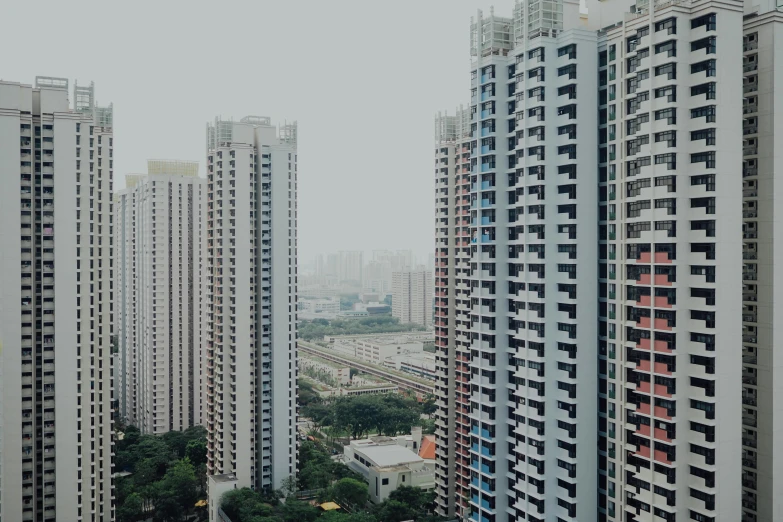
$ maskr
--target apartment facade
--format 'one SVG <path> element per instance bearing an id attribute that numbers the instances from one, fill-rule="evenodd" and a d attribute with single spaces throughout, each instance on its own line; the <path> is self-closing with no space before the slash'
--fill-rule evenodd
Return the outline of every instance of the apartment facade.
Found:
<path id="1" fill-rule="evenodd" d="M 112 472 L 113 441 L 112 272 L 113 213 L 112 209 L 113 137 L 112 107 L 97 107 L 93 85 L 73 87 L 73 105 L 69 105 L 68 79 L 37 76 L 35 86 L 0 81 L 0 164 L 6 189 L 0 195 L 0 214 L 3 225 L 0 288 L 0 521 L 114 520 Z"/>
<path id="2" fill-rule="evenodd" d="M 204 203 L 206 195 L 206 179 L 198 177 L 198 162 L 149 160 L 148 175 L 126 175 L 126 188 L 115 195 L 116 315 L 115 328 L 118 346 L 117 392 L 121 413 L 126 423 L 134 425 L 147 434 L 160 434 L 172 430 L 183 430 L 202 423 L 203 370 L 206 361 L 203 353 L 206 304 L 204 282 L 206 274 L 205 257 L 206 253 Z"/>
<path id="3" fill-rule="evenodd" d="M 588 2 L 587 15 L 571 2 L 517 4 L 511 18 L 478 15 L 471 25 L 472 46 L 470 132 L 456 132 L 462 117 L 436 117 L 436 331 L 439 362 L 436 489 L 439 513 L 483 521 L 509 517 L 530 520 L 774 520 L 773 371 L 766 375 L 764 400 L 756 388 L 763 380 L 764 329 L 771 337 L 772 294 L 753 283 L 770 261 L 772 229 L 762 235 L 763 200 L 772 201 L 773 187 L 760 197 L 761 175 L 772 184 L 775 119 L 770 105 L 774 90 L 774 37 L 779 29 L 779 12 L 763 14 L 764 6 L 745 7 L 744 43 L 742 2 Z M 470 234 L 470 323 L 461 336 L 459 255 L 465 233 Z M 464 185 L 470 179 L 470 222 L 463 221 Z M 765 355 L 771 369 L 772 341 L 768 337 Z M 769 415 L 759 414 L 766 399 Z"/>
<path id="4" fill-rule="evenodd" d="M 783 118 L 775 106 L 783 86 L 780 75 L 783 70 L 783 57 L 779 51 L 783 41 L 783 14 L 774 2 L 759 2 L 754 5 L 745 5 L 743 33 L 743 140 L 742 159 L 743 197 L 742 218 L 743 258 L 742 361 L 742 521 L 749 522 L 783 519 L 783 508 L 779 501 L 783 494 L 783 486 L 780 479 L 783 468 L 775 450 L 777 423 L 783 416 L 776 386 L 781 381 L 775 361 L 777 344 L 774 329 L 780 316 L 776 301 L 775 247 L 779 229 L 774 208 L 777 197 L 776 177 L 781 175 L 781 162 L 775 150 L 783 130 Z"/>
<path id="5" fill-rule="evenodd" d="M 601 31 L 599 82 L 601 209 L 601 278 L 599 351 L 602 374 L 607 381 L 600 398 L 600 490 L 605 491 L 607 520 L 740 520 L 740 399 L 741 365 L 737 347 L 741 345 L 741 144 L 742 43 L 742 3 L 703 2 L 640 5 L 622 23 Z M 601 5 L 587 6 L 600 13 Z"/>
<path id="6" fill-rule="evenodd" d="M 279 489 L 285 479 L 296 473 L 296 386 L 297 208 L 296 204 L 297 176 L 296 123 L 274 127 L 268 117 L 248 116 L 238 122 L 216 119 L 207 129 L 207 320 L 206 387 L 209 475 L 235 474 L 240 487 Z"/>
<path id="7" fill-rule="evenodd" d="M 564 29 L 563 12 L 578 13 L 578 4 L 555 4 L 555 12 L 540 4 L 536 15 L 517 6 L 513 18 L 479 15 L 471 23 L 472 64 L 471 73 L 470 140 L 456 137 L 453 152 L 447 143 L 436 144 L 440 183 L 453 163 L 455 212 L 445 217 L 452 230 L 455 256 L 460 256 L 464 240 L 469 240 L 467 321 L 454 318 L 454 348 L 449 346 L 451 335 L 443 335 L 438 347 L 454 354 L 457 426 L 444 426 L 443 435 L 456 431 L 454 449 L 448 450 L 438 441 L 438 453 L 455 452 L 457 510 L 461 516 L 481 521 L 508 518 L 577 520 L 593 518 L 597 505 L 593 482 L 595 467 L 597 364 L 594 352 L 587 345 L 577 349 L 576 338 L 595 338 L 597 331 L 596 296 L 597 237 L 597 134 L 576 128 L 592 129 L 597 123 L 590 86 L 597 84 L 597 36 L 579 28 Z M 436 282 L 436 312 L 447 311 L 452 299 L 459 308 L 458 285 L 443 287 L 443 278 L 452 274 L 435 258 L 440 277 Z M 439 493 L 449 493 L 449 467 L 437 467 Z M 438 495 L 441 512 L 448 515 L 451 499 Z M 452 327 L 437 316 L 436 332 L 446 333 Z M 440 238 L 448 233 L 440 224 Z M 455 280 L 463 274 L 454 269 Z"/>
<path id="8" fill-rule="evenodd" d="M 434 266 L 435 305 L 434 317 L 436 356 L 436 411 L 434 415 L 436 427 L 436 467 L 435 472 L 437 509 L 441 516 L 452 517 L 465 506 L 457 499 L 465 499 L 470 493 L 470 460 L 469 456 L 470 438 L 470 329 L 471 285 L 470 281 L 471 237 L 470 203 L 471 149 L 470 110 L 460 107 L 453 116 L 438 114 L 435 121 L 435 187 L 436 201 L 435 232 L 436 248 Z"/>
<path id="9" fill-rule="evenodd" d="M 414 269 L 409 269 L 392 273 L 392 316 L 399 319 L 401 323 L 412 323 L 427 326 L 432 325 L 433 305 L 433 273 L 421 267 Z"/>

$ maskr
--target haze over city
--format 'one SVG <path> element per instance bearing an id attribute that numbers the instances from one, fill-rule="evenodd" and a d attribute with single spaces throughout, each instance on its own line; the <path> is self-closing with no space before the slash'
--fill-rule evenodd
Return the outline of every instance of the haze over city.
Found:
<path id="1" fill-rule="evenodd" d="M 96 82 L 98 102 L 114 102 L 118 140 L 134 145 L 116 153 L 116 188 L 124 187 L 124 174 L 145 172 L 147 158 L 198 160 L 204 177 L 204 128 L 216 115 L 237 120 L 249 114 L 299 121 L 301 186 L 300 191 L 300 259 L 308 260 L 317 254 L 340 250 L 411 249 L 424 260 L 432 251 L 432 159 L 433 113 L 466 103 L 469 19 L 481 8 L 489 9 L 491 2 L 464 0 L 399 1 L 374 4 L 353 0 L 322 2 L 299 0 L 275 2 L 230 1 L 217 8 L 210 2 L 142 2 L 111 5 L 95 1 L 10 3 L 4 6 L 0 43 L 6 50 L 24 46 L 25 52 L 4 52 L 1 75 L 6 81 L 43 75 L 70 77 L 84 83 Z M 90 60 L 76 59 L 81 42 L 72 35 L 75 27 L 90 29 Z M 12 20 L 33 20 L 46 39 L 27 38 L 27 27 Z"/>

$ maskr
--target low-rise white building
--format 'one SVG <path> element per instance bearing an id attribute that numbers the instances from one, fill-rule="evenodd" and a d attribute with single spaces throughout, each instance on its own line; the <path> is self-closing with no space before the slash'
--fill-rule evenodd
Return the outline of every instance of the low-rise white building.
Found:
<path id="1" fill-rule="evenodd" d="M 421 377 L 436 380 L 436 358 L 433 353 L 423 352 L 416 352 L 418 353 L 394 355 L 386 359 L 383 364 L 386 367 Z"/>
<path id="2" fill-rule="evenodd" d="M 395 438 L 382 437 L 378 438 L 355 440 L 344 448 L 346 464 L 349 468 L 363 475 L 369 484 L 368 488 L 371 502 L 378 504 L 387 499 L 391 493 L 401 486 L 410 486 L 425 489 L 431 489 L 435 488 L 434 468 L 429 465 L 416 452 L 398 443 Z"/>
<path id="3" fill-rule="evenodd" d="M 299 299 L 296 310 L 313 313 L 322 313 L 324 312 L 337 314 L 340 310 L 340 299 L 336 297 L 329 297 L 331 298 L 315 299 Z"/>
<path id="4" fill-rule="evenodd" d="M 298 358 L 298 365 L 300 373 L 305 375 L 311 378 L 333 386 L 346 385 L 351 383 L 350 368 L 347 366 L 337 364 L 318 357 L 306 356 L 303 355 Z"/>

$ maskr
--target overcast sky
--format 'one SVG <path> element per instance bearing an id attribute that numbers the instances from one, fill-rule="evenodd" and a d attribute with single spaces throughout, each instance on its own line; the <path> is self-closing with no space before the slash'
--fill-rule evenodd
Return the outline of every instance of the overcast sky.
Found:
<path id="1" fill-rule="evenodd" d="M 147 158 L 198 159 L 204 177 L 205 125 L 216 116 L 239 118 L 249 114 L 271 116 L 274 122 L 299 121 L 299 214 L 300 262 L 306 262 L 317 253 L 341 250 L 410 249 L 423 258 L 434 249 L 433 115 L 467 102 L 469 94 L 469 20 L 479 7 L 489 12 L 490 0 L 328 0 L 277 0 L 185 2 L 137 0 L 132 2 L 40 1 L 3 2 L 0 24 L 0 79 L 32 84 L 36 75 L 61 76 L 87 84 L 94 80 L 99 104 L 115 103 L 115 188 L 124 186 L 124 174 L 145 172 Z M 498 14 L 510 16 L 514 0 L 498 0 Z"/>

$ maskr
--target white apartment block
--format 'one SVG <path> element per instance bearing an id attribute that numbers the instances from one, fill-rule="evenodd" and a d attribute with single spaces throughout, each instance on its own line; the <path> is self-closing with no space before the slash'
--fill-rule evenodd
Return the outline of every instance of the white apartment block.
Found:
<path id="1" fill-rule="evenodd" d="M 464 111 L 436 118 L 436 353 L 439 366 L 436 487 L 439 511 L 483 522 L 501 519 L 652 521 L 776 520 L 779 514 L 774 447 L 777 415 L 774 361 L 774 198 L 777 60 L 774 50 L 782 33 L 783 13 L 768 2 L 655 2 L 589 1 L 584 15 L 572 1 L 517 3 L 513 18 L 480 15 L 472 23 L 472 96 L 468 130 Z"/>
<path id="2" fill-rule="evenodd" d="M 432 324 L 433 307 L 433 273 L 423 268 L 399 271 L 392 274 L 392 316 L 400 320 L 400 323 L 412 323 L 427 326 Z"/>
<path id="3" fill-rule="evenodd" d="M 461 107 L 454 116 L 439 114 L 435 122 L 435 232 L 436 248 L 434 265 L 435 295 L 436 299 L 434 317 L 436 354 L 436 377 L 435 390 L 437 410 L 434 415 L 436 427 L 436 499 L 439 514 L 450 518 L 455 516 L 455 508 L 464 513 L 466 505 L 459 501 L 466 498 L 470 491 L 470 460 L 468 450 L 470 446 L 470 370 L 471 244 L 470 194 L 471 178 L 471 136 L 470 111 Z"/>
<path id="4" fill-rule="evenodd" d="M 296 419 L 297 185 L 296 123 L 274 127 L 268 117 L 248 116 L 237 122 L 217 119 L 207 127 L 207 284 L 206 423 L 208 431 L 208 475 L 235 474 L 240 487 L 280 489 L 283 480 L 296 474 Z"/>
<path id="5" fill-rule="evenodd" d="M 741 424 L 741 281 L 742 115 L 742 3 L 705 1 L 636 5 L 636 12 L 617 24 L 600 31 L 599 91 L 600 273 L 601 280 L 599 349 L 602 380 L 599 403 L 599 490 L 606 497 L 606 520 L 741 520 L 740 454 Z M 603 20 L 612 5 L 587 4 Z"/>
<path id="6" fill-rule="evenodd" d="M 206 362 L 203 352 L 206 317 L 206 298 L 204 284 L 206 273 L 205 257 L 206 253 L 204 203 L 206 196 L 206 179 L 198 177 L 198 162 L 149 160 L 148 175 L 126 175 L 126 188 L 116 193 L 114 208 L 115 215 L 116 297 L 115 329 L 118 348 L 116 388 L 122 418 L 147 434 L 160 434 L 172 430 L 183 430 L 202 423 L 203 372 Z"/>
<path id="7" fill-rule="evenodd" d="M 776 234 L 783 231 L 777 223 L 776 205 L 778 184 L 776 178 L 783 175 L 783 164 L 778 151 L 783 133 L 783 114 L 775 109 L 783 91 L 783 11 L 779 2 L 765 1 L 745 5 L 743 50 L 743 163 L 742 167 L 743 189 L 743 260 L 742 361 L 742 522 L 758 522 L 783 519 L 783 463 L 774 446 L 781 443 L 779 422 L 783 422 L 783 404 L 779 384 L 783 383 L 775 357 L 781 349 L 774 332 L 775 325 L 783 324 L 783 310 L 776 306 L 778 285 L 776 279 L 775 262 Z"/>
<path id="8" fill-rule="evenodd" d="M 0 519 L 4 522 L 31 521 L 114 521 L 112 473 L 113 437 L 113 359 L 111 351 L 113 262 L 112 186 L 113 160 L 112 107 L 97 107 L 92 86 L 74 86 L 73 107 L 68 104 L 68 79 L 37 77 L 35 86 L 0 81 L 0 170 L 5 188 L 0 195 L 1 245 L 0 274 Z"/>

